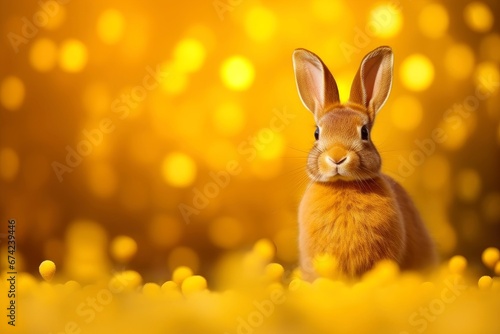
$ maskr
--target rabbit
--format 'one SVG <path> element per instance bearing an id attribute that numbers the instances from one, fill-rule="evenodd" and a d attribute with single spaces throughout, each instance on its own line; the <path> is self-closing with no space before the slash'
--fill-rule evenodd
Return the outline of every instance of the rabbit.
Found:
<path id="1" fill-rule="evenodd" d="M 312 112 L 317 126 L 314 135 L 316 140 L 307 158 L 307 173 L 311 181 L 302 197 L 298 211 L 300 268 L 304 278 L 311 281 L 318 277 L 312 261 L 319 256 L 326 255 L 335 258 L 338 277 L 353 279 L 359 278 L 380 260 L 391 260 L 397 263 L 402 270 L 421 270 L 432 267 L 437 261 L 434 244 L 413 202 L 403 187 L 390 177 L 381 173 L 381 158 L 370 137 L 376 115 L 384 105 L 391 91 L 393 72 L 393 52 L 389 46 L 381 46 L 365 56 L 353 81 L 349 99 L 346 103 L 341 103 L 336 82 L 331 73 L 319 57 L 306 49 L 296 49 L 293 53 L 293 65 L 298 92 L 303 105 Z"/>

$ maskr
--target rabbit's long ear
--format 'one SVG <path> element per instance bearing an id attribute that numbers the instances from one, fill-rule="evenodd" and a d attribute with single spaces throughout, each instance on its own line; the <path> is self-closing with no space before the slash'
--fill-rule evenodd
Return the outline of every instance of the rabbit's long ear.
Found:
<path id="1" fill-rule="evenodd" d="M 370 116 L 373 120 L 376 114 L 382 107 L 385 103 L 389 95 L 392 86 L 393 68 L 393 56 L 392 49 L 386 46 L 382 46 L 374 50 L 365 56 L 356 75 L 351 88 L 350 97 L 350 101 L 360 104 L 367 108 L 370 113 Z"/>
<path id="2" fill-rule="evenodd" d="M 305 107 L 312 112 L 317 121 L 331 106 L 340 103 L 337 85 L 331 73 L 318 56 L 308 50 L 302 49 L 296 49 L 293 54 L 293 63 L 297 88 L 301 99 Z"/>

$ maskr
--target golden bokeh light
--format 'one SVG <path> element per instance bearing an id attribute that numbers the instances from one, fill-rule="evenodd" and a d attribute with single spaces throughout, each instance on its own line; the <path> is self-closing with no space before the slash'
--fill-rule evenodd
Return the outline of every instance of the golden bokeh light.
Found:
<path id="1" fill-rule="evenodd" d="M 423 107 L 418 99 L 410 95 L 401 95 L 396 98 L 392 104 L 391 109 L 391 119 L 394 125 L 399 129 L 405 131 L 409 131 L 413 130 L 418 127 L 422 120 L 423 114 Z"/>
<path id="2" fill-rule="evenodd" d="M 250 8 L 245 18 L 245 28 L 246 32 L 251 39 L 257 42 L 263 42 L 267 41 L 271 39 L 275 33 L 277 28 L 277 21 L 276 17 L 272 11 L 267 8 L 260 6 L 256 6 L 251 8 Z"/>
<path id="3" fill-rule="evenodd" d="M 174 50 L 174 56 L 175 68 L 182 72 L 191 73 L 200 70 L 205 60 L 206 56 L 206 51 L 204 46 L 199 40 L 192 38 L 187 38 L 180 41 L 176 46 Z"/>
<path id="4" fill-rule="evenodd" d="M 391 38 L 395 36 L 399 33 L 402 28 L 403 24 L 403 17 L 401 11 L 393 6 L 389 4 L 381 4 L 371 10 L 369 18 L 369 22 L 373 25 L 375 34 L 377 37 L 384 38 Z"/>
<path id="5" fill-rule="evenodd" d="M 462 200 L 468 202 L 476 200 L 479 196 L 481 191 L 481 178 L 479 174 L 476 170 L 472 169 L 463 169 L 458 173 L 456 181 L 457 193 L 458 197 Z"/>
<path id="6" fill-rule="evenodd" d="M 148 235 L 153 245 L 159 248 L 165 248 L 170 247 L 178 243 L 183 233 L 181 222 L 173 217 L 166 215 L 156 215 L 150 222 L 148 226 Z"/>
<path id="7" fill-rule="evenodd" d="M 170 185 L 176 187 L 186 187 L 192 184 L 196 178 L 197 170 L 196 164 L 191 157 L 183 153 L 179 152 L 173 152 L 166 156 L 163 160 L 161 168 L 162 175 L 165 182 Z"/>
<path id="8" fill-rule="evenodd" d="M 14 111 L 20 108 L 23 103 L 25 95 L 25 87 L 23 81 L 15 76 L 7 76 L 2 80 L 0 88 L 0 101 L 3 107 L 8 110 Z"/>
<path id="9" fill-rule="evenodd" d="M 274 133 L 269 129 L 263 129 L 259 134 L 259 138 L 270 138 L 269 142 L 267 139 L 262 141 L 262 148 L 258 150 L 258 156 L 262 159 L 267 160 L 271 160 L 279 158 L 283 155 L 285 148 L 286 142 L 282 135 L 278 133 Z"/>
<path id="10" fill-rule="evenodd" d="M 121 235 L 114 238 L 111 242 L 110 249 L 111 255 L 116 261 L 121 262 L 127 262 L 136 254 L 138 246 L 136 241 L 130 237 L 125 235 Z"/>
<path id="11" fill-rule="evenodd" d="M 455 79 L 465 79 L 470 76 L 474 68 L 475 62 L 475 57 L 474 53 L 468 45 L 464 44 L 455 44 L 448 49 L 445 54 L 444 59 L 444 65 L 449 75 Z"/>
<path id="12" fill-rule="evenodd" d="M 33 42 L 29 54 L 30 62 L 34 69 L 40 72 L 46 72 L 52 70 L 56 64 L 57 58 L 57 47 L 55 43 L 51 40 L 47 38 L 40 38 Z"/>
<path id="13" fill-rule="evenodd" d="M 174 63 L 170 63 L 166 62 L 163 66 L 167 74 L 166 80 L 161 80 L 161 86 L 163 90 L 167 93 L 172 95 L 176 95 L 181 93 L 186 90 L 187 86 L 189 82 L 189 78 L 187 74 L 179 69 L 178 64 Z"/>
<path id="14" fill-rule="evenodd" d="M 484 2 L 475 1 L 470 3 L 465 7 L 464 12 L 464 17 L 465 21 L 469 28 L 477 32 L 488 32 L 492 27 L 494 23 L 494 19 L 493 14 L 490 8 Z"/>
<path id="15" fill-rule="evenodd" d="M 488 91 L 488 92 L 493 93 L 498 89 L 497 83 L 500 82 L 500 73 L 498 64 L 490 61 L 486 61 L 478 64 L 477 65 L 474 72 L 474 80 L 476 85 L 482 87 Z"/>
<path id="16" fill-rule="evenodd" d="M 0 149 L 0 177 L 5 181 L 11 181 L 15 178 L 18 173 L 19 169 L 19 158 L 17 153 L 11 148 L 5 147 Z"/>
<path id="17" fill-rule="evenodd" d="M 424 35 L 429 38 L 436 39 L 443 37 L 446 33 L 449 25 L 449 16 L 446 9 L 443 5 L 436 3 L 430 3 L 423 8 L 418 17 L 418 24 L 419 28 Z"/>
<path id="18" fill-rule="evenodd" d="M 172 271 L 177 268 L 181 266 L 185 266 L 189 268 L 194 272 L 197 272 L 199 268 L 199 258 L 197 253 L 188 247 L 181 246 L 177 247 L 171 251 L 168 257 L 168 268 Z"/>
<path id="19" fill-rule="evenodd" d="M 60 48 L 59 55 L 59 65 L 64 71 L 69 72 L 79 72 L 83 70 L 87 63 L 88 58 L 87 49 L 85 45 L 81 41 L 74 39 L 68 39 L 63 42 Z"/>
<path id="20" fill-rule="evenodd" d="M 400 69 L 400 75 L 403 85 L 410 90 L 415 91 L 423 91 L 427 89 L 432 83 L 434 79 L 434 66 L 428 57 L 421 54 L 413 54 L 403 60 Z"/>
<path id="21" fill-rule="evenodd" d="M 97 23 L 97 27 L 96 27 L 98 35 L 102 42 L 106 44 L 114 44 L 118 43 L 121 39 L 124 33 L 125 27 L 125 19 L 122 14 L 122 13 L 115 9 L 108 9 L 100 14 Z"/>
<path id="22" fill-rule="evenodd" d="M 47 23 L 44 27 L 46 29 L 51 30 L 55 30 L 61 27 L 64 22 L 66 21 L 67 15 L 67 11 L 64 5 L 60 4 L 58 3 L 60 2 L 53 2 L 49 4 L 47 3 L 44 5 L 51 5 L 55 6 L 54 8 L 54 12 L 53 12 L 49 15 L 49 19 Z"/>
<path id="23" fill-rule="evenodd" d="M 210 223 L 208 231 L 208 235 L 212 243 L 217 246 L 221 248 L 228 249 L 234 248 L 241 244 L 241 243 L 244 238 L 244 230 L 241 222 L 231 217 L 219 217 Z"/>
<path id="24" fill-rule="evenodd" d="M 220 73 L 222 81 L 229 89 L 238 91 L 242 91 L 248 89 L 252 84 L 254 79 L 255 73 L 254 67 L 251 62 L 247 59 L 241 56 L 234 56 L 229 58 L 224 61 L 221 67 Z"/>

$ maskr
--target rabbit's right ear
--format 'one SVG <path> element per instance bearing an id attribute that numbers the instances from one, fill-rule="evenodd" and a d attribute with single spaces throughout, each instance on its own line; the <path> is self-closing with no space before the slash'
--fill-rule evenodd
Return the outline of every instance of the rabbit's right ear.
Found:
<path id="1" fill-rule="evenodd" d="M 340 102 L 337 85 L 331 73 L 318 56 L 308 50 L 302 49 L 296 49 L 293 54 L 293 63 L 297 88 L 301 99 L 305 107 L 312 112 L 317 120 L 334 105 Z"/>

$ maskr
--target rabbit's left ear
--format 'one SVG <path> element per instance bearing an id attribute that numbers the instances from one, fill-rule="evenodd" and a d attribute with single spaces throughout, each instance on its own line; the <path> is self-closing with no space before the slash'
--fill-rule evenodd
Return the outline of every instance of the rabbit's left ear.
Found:
<path id="1" fill-rule="evenodd" d="M 386 46 L 382 46 L 367 54 L 363 60 L 352 84 L 349 100 L 362 105 L 370 111 L 370 116 L 373 120 L 376 114 L 382 107 L 385 103 L 391 90 L 393 73 L 393 53 L 391 48 Z"/>

